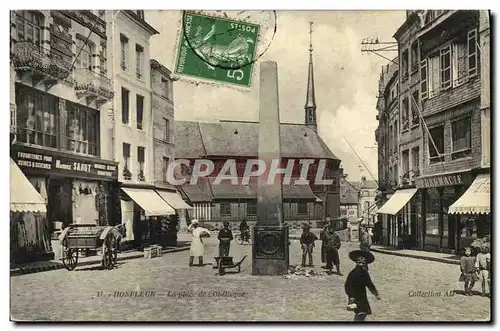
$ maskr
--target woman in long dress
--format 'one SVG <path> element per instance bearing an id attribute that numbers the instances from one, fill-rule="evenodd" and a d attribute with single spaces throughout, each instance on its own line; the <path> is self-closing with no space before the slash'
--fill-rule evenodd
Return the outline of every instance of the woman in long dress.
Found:
<path id="1" fill-rule="evenodd" d="M 210 237 L 210 232 L 206 229 L 200 226 L 198 220 L 193 219 L 187 230 L 191 232 L 192 236 L 190 250 L 190 255 L 189 266 L 192 267 L 193 265 L 194 257 L 198 257 L 200 266 L 204 266 L 203 262 L 204 246 L 203 242 L 202 237 Z"/>

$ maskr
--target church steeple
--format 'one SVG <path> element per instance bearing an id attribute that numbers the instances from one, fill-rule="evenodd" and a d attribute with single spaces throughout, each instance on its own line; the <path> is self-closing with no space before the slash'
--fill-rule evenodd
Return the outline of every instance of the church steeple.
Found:
<path id="1" fill-rule="evenodd" d="M 309 59 L 308 82 L 307 88 L 307 92 L 305 108 L 305 124 L 312 128 L 315 131 L 317 131 L 316 112 L 315 94 L 314 83 L 313 63 L 312 56 L 312 50 L 313 52 L 312 43 L 312 26 L 313 22 L 310 22 L 310 28 L 309 32 L 310 36 Z"/>

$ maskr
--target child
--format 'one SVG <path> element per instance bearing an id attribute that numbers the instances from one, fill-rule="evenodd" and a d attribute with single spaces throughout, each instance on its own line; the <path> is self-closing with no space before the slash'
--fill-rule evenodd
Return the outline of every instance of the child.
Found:
<path id="1" fill-rule="evenodd" d="M 229 222 L 224 220 L 223 225 L 223 229 L 220 230 L 218 235 L 219 243 L 219 256 L 221 257 L 225 256 L 225 257 L 229 256 L 230 245 L 230 241 L 233 240 L 233 236 L 231 231 L 229 228 Z"/>
<path id="2" fill-rule="evenodd" d="M 309 266 L 313 266 L 313 262 L 312 255 L 314 246 L 314 242 L 318 239 L 316 235 L 311 232 L 310 231 L 310 227 L 307 223 L 303 228 L 303 232 L 301 237 L 300 239 L 300 243 L 302 247 L 303 252 L 302 257 L 302 267 L 305 267 L 306 259 L 306 255 L 310 256 L 309 257 Z"/>
<path id="3" fill-rule="evenodd" d="M 345 291 L 348 297 L 348 310 L 351 310 L 355 312 L 355 316 L 354 321 L 364 321 L 367 315 L 372 313 L 370 305 L 367 297 L 366 288 L 367 288 L 376 296 L 377 300 L 381 300 L 379 294 L 372 281 L 368 271 L 367 265 L 373 262 L 375 258 L 374 258 L 373 254 L 367 251 L 358 250 L 349 252 L 349 258 L 356 263 L 355 267 L 349 274 L 345 283 Z"/>
<path id="4" fill-rule="evenodd" d="M 488 249 L 485 245 L 480 247 L 480 251 L 478 254 L 477 253 L 475 266 L 478 277 L 481 282 L 482 294 L 482 296 L 486 296 L 486 286 L 488 282 L 489 277 L 488 276 L 488 267 L 487 254 Z"/>
<path id="5" fill-rule="evenodd" d="M 471 250 L 468 246 L 465 250 L 464 256 L 461 258 L 460 263 L 461 274 L 459 278 L 459 282 L 464 282 L 464 287 L 465 295 L 472 296 L 472 289 L 474 285 L 478 278 L 476 273 L 475 266 L 475 258 L 471 254 Z"/>

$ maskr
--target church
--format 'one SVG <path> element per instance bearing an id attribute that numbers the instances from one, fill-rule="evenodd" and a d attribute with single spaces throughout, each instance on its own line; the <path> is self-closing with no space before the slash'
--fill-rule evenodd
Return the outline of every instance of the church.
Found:
<path id="1" fill-rule="evenodd" d="M 213 182 L 227 159 L 235 159 L 239 178 L 243 175 L 247 159 L 258 159 L 258 144 L 259 122 L 221 120 L 215 123 L 188 121 L 175 121 L 176 159 L 186 159 L 190 161 L 190 168 L 186 169 L 188 177 L 196 159 L 207 159 L 213 161 L 215 165 L 214 170 L 210 176 L 198 180 L 196 185 L 185 184 L 178 187 L 184 199 L 193 206 L 191 217 L 199 219 L 207 228 L 220 229 L 224 221 L 230 221 L 230 228 L 237 229 L 242 219 L 246 219 L 250 226 L 256 225 L 257 217 L 257 181 L 250 181 L 248 185 L 234 185 L 228 179 L 215 186 Z M 339 169 L 341 161 L 332 152 L 322 139 L 317 130 L 312 47 L 310 42 L 309 53 L 309 65 L 304 124 L 280 123 L 280 139 L 282 168 L 286 167 L 288 160 L 295 159 L 292 180 L 289 185 L 283 184 L 283 221 L 292 228 L 300 228 L 303 223 L 310 222 L 312 226 L 320 226 L 320 222 L 327 216 L 334 218 L 340 216 L 340 174 Z M 300 176 L 299 159 L 307 159 L 312 161 L 307 177 L 311 185 L 293 185 L 294 180 Z M 333 180 L 331 185 L 314 185 L 320 159 L 326 162 L 322 178 Z"/>

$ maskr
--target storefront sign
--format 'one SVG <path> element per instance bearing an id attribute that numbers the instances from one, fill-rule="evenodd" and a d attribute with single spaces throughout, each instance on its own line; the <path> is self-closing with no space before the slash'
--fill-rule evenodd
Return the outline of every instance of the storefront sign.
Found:
<path id="1" fill-rule="evenodd" d="M 450 175 L 445 175 L 426 178 L 416 178 L 416 188 L 426 188 L 435 187 L 450 186 L 463 184 L 463 179 L 462 174 L 454 174 Z"/>
<path id="2" fill-rule="evenodd" d="M 43 151 L 31 148 L 23 148 L 22 150 L 13 148 L 11 155 L 13 159 L 23 171 L 34 173 L 39 172 L 49 174 L 54 174 L 72 176 L 80 176 L 107 179 L 110 180 L 117 180 L 118 176 L 118 168 L 117 163 L 109 161 L 99 160 L 92 160 L 86 157 L 75 156 L 71 155 L 63 155 L 59 152 Z"/>

